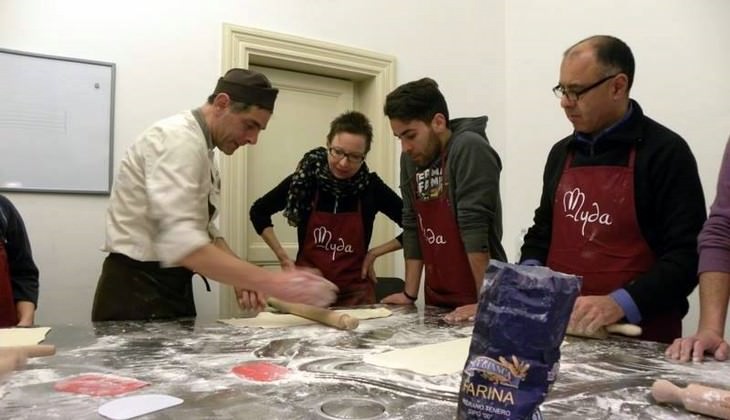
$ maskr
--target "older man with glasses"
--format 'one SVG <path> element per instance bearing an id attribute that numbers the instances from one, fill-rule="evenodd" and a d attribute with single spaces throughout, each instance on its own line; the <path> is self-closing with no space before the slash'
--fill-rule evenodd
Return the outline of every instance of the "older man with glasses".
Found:
<path id="1" fill-rule="evenodd" d="M 634 77 L 634 57 L 629 47 L 621 39 L 601 35 L 580 41 L 565 52 L 561 65 L 559 83 L 553 90 L 575 131 L 554 145 L 547 158 L 541 202 L 535 212 L 534 223 L 525 236 L 521 256 L 522 264 L 546 265 L 554 270 L 581 275 L 583 279 L 582 292 L 574 307 L 570 323 L 575 331 L 589 332 L 619 321 L 643 326 L 643 339 L 668 343 L 681 336 L 681 321 L 688 309 L 687 297 L 697 284 L 697 236 L 706 217 L 704 197 L 694 156 L 686 142 L 678 135 L 645 115 L 637 102 L 629 97 Z"/>

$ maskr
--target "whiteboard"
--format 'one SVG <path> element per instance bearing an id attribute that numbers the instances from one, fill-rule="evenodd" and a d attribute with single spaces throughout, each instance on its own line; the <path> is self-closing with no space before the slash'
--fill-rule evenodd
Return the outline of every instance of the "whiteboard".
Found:
<path id="1" fill-rule="evenodd" d="M 113 117 L 115 65 L 111 63 L 42 55 L 4 49 L 0 49 L 0 191 L 53 192 L 93 194 L 108 194 L 111 189 L 113 141 Z"/>

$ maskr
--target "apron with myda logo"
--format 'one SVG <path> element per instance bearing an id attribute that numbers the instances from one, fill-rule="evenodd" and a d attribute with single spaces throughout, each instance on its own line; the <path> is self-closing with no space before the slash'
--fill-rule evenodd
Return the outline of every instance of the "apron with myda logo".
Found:
<path id="1" fill-rule="evenodd" d="M 417 187 L 414 180 L 412 186 L 414 197 L 414 207 L 417 215 L 418 235 L 425 271 L 425 300 L 427 305 L 432 305 L 453 308 L 477 302 L 477 292 L 475 282 L 456 219 L 456 215 L 448 199 L 448 188 L 446 163 L 446 153 L 442 157 L 442 170 L 441 181 L 438 196 L 430 199 L 420 199 L 417 192 Z"/>
<path id="2" fill-rule="evenodd" d="M 570 167 L 574 153 L 568 154 L 561 178 L 557 187 L 553 209 L 552 236 L 546 266 L 557 271 L 583 276 L 581 295 L 606 295 L 624 286 L 637 276 L 648 271 L 655 263 L 656 257 L 641 233 L 636 213 L 634 183 L 636 148 L 631 148 L 628 166 L 596 166 Z M 681 314 L 677 311 L 642 320 L 643 335 L 639 338 L 653 341 L 668 342 L 681 336 Z"/>
<path id="3" fill-rule="evenodd" d="M 317 205 L 319 196 L 317 192 L 313 204 L 313 209 L 308 222 L 304 242 L 297 258 L 296 265 L 315 268 L 321 271 L 323 276 L 335 284 L 339 289 L 338 297 L 335 306 L 349 306 L 369 304 L 375 303 L 375 290 L 373 282 L 369 278 L 362 279 L 361 270 L 366 254 L 364 239 L 364 230 L 359 200 L 357 210 L 353 212 L 330 212 L 317 211 Z"/>

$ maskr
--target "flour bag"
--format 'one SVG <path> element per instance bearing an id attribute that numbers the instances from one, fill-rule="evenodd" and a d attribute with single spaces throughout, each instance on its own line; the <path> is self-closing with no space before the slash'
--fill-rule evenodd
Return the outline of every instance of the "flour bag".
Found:
<path id="1" fill-rule="evenodd" d="M 552 383 L 556 380 L 559 368 L 560 346 L 565 334 L 574 303 L 580 291 L 581 279 L 576 276 L 555 272 L 545 267 L 521 266 L 493 261 L 488 268 L 480 297 L 469 354 L 463 370 L 458 403 L 457 419 L 542 419 L 539 406 L 544 400 Z"/>

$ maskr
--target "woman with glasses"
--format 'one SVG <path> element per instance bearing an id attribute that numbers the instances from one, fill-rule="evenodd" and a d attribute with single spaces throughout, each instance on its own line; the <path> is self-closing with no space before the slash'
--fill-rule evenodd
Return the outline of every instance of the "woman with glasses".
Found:
<path id="1" fill-rule="evenodd" d="M 358 112 L 347 112 L 334 119 L 331 124 L 326 146 L 313 149 L 303 156 L 295 171 L 269 192 L 257 200 L 250 209 L 250 217 L 256 231 L 274 252 L 284 269 L 300 266 L 315 268 L 340 288 L 336 306 L 349 306 L 375 303 L 375 275 L 371 266 L 378 256 L 401 248 L 399 236 L 368 251 L 376 213 L 381 212 L 400 226 L 402 217 L 402 200 L 377 174 L 369 171 L 365 159 L 372 143 L 372 127 L 366 116 Z M 299 248 L 296 261 L 291 261 L 274 232 L 271 216 L 279 211 L 283 212 L 289 224 L 297 227 Z M 240 292 L 239 303 L 243 307 L 248 307 L 246 294 Z"/>

